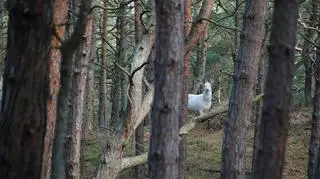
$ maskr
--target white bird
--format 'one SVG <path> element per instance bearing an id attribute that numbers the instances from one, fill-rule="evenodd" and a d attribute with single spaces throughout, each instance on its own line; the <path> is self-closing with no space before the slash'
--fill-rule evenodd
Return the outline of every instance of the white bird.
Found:
<path id="1" fill-rule="evenodd" d="M 208 82 L 207 81 L 204 85 L 203 93 L 201 94 L 195 95 L 197 94 L 189 94 L 188 97 L 188 109 L 192 111 L 197 111 L 201 114 L 199 115 L 203 115 L 204 111 L 207 111 L 211 106 L 212 93 L 211 84 Z"/>

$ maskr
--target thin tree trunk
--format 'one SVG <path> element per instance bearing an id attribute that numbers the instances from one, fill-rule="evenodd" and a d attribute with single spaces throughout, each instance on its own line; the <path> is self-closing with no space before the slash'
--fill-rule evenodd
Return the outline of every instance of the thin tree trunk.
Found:
<path id="1" fill-rule="evenodd" d="M 182 90 L 176 90 L 183 88 L 183 57 L 184 31 L 183 27 L 184 23 L 184 1 L 170 0 L 163 1 L 156 1 L 157 27 L 157 37 L 155 69 L 155 89 L 154 102 L 152 110 L 152 126 L 151 139 L 149 151 L 149 178 L 155 179 L 170 178 L 179 178 L 179 121 L 183 103 L 182 97 L 183 95 Z"/>
<path id="2" fill-rule="evenodd" d="M 182 93 L 181 97 L 182 99 L 181 112 L 179 118 L 179 128 L 183 125 L 185 121 L 184 120 L 187 114 L 187 106 L 183 104 L 187 104 L 188 96 L 188 91 L 190 72 L 190 63 L 191 53 L 187 54 L 185 54 L 183 64 L 183 88 L 181 88 Z M 187 136 L 181 136 L 179 147 L 179 156 L 180 154 L 179 163 L 179 179 L 183 179 L 184 178 L 185 170 L 185 161 L 187 154 Z M 192 24 L 192 1 L 190 0 L 185 0 L 184 3 L 184 34 L 185 40 L 189 34 L 191 30 Z M 194 42 L 196 43 L 195 46 L 198 42 Z"/>
<path id="3" fill-rule="evenodd" d="M 88 14 L 90 10 L 91 0 L 81 0 L 78 18 L 75 25 L 70 34 L 69 38 L 64 41 L 61 47 L 61 51 L 62 57 L 60 73 L 61 81 L 61 87 L 59 91 L 57 105 L 58 106 L 57 113 L 57 119 L 55 131 L 55 135 L 52 153 L 52 171 L 51 176 L 53 179 L 57 178 L 61 179 L 65 178 L 67 173 L 66 169 L 67 165 L 66 156 L 68 156 L 67 143 L 67 138 L 68 126 L 70 122 L 71 114 L 71 109 L 70 105 L 71 101 L 71 94 L 73 81 L 74 63 L 73 56 L 75 51 L 78 47 L 82 41 L 82 37 L 85 32 L 87 22 Z M 72 3 L 71 10 L 75 7 Z"/>
<path id="4" fill-rule="evenodd" d="M 94 112 L 95 90 L 95 74 L 96 48 L 97 50 L 96 45 L 97 40 L 95 35 L 96 24 L 97 16 L 95 11 L 93 9 L 92 14 L 92 21 L 91 48 L 90 56 L 88 64 L 88 73 L 86 81 L 85 102 L 84 113 L 83 130 L 83 137 L 84 141 L 86 139 L 88 134 L 93 132 L 94 125 L 98 123 L 94 121 L 95 117 Z"/>
<path id="5" fill-rule="evenodd" d="M 67 173 L 67 178 L 80 179 L 80 159 L 81 153 L 80 155 L 81 143 L 81 134 L 82 126 L 84 118 L 83 119 L 84 112 L 85 90 L 87 78 L 88 68 L 87 68 L 90 56 L 92 35 L 92 18 L 88 16 L 88 20 L 85 34 L 82 37 L 82 41 L 76 52 L 75 59 L 75 71 L 73 75 L 74 80 L 73 83 L 72 115 L 72 119 L 71 130 L 69 134 L 68 159 L 67 164 L 68 168 Z"/>
<path id="6" fill-rule="evenodd" d="M 208 27 L 207 25 L 206 30 L 204 30 L 202 39 L 200 43 L 199 58 L 197 59 L 197 63 L 195 68 L 196 73 L 195 74 L 195 78 L 196 78 L 194 83 L 195 85 L 193 90 L 193 93 L 200 93 L 201 89 L 201 85 L 204 83 L 205 77 L 205 73 L 206 61 L 208 50 Z"/>
<path id="7" fill-rule="evenodd" d="M 264 21 L 265 23 L 266 5 L 266 0 L 261 0 L 257 1 L 247 0 L 243 21 L 244 22 L 240 38 L 240 44 L 237 57 L 233 90 L 229 105 L 228 116 L 225 122 L 224 137 L 222 149 L 222 155 L 221 176 L 223 179 L 238 178 L 245 178 L 245 158 L 247 134 L 247 125 L 250 119 L 252 113 L 253 101 L 255 94 L 254 86 L 258 72 L 258 66 L 261 53 L 260 53 L 265 30 Z"/>
<path id="8" fill-rule="evenodd" d="M 304 90 L 305 104 L 307 105 L 311 105 L 312 103 L 312 69 L 312 62 L 309 56 L 312 50 L 313 45 L 308 41 L 310 40 L 313 41 L 315 34 L 313 29 L 306 29 L 306 37 L 308 40 L 305 40 L 303 44 L 302 54 L 303 62 L 304 60 L 305 73 Z M 310 15 L 310 20 L 308 24 L 309 26 L 314 27 L 315 27 L 318 22 L 317 19 L 317 15 L 314 14 L 317 13 L 319 6 L 318 4 L 317 6 L 317 0 L 313 0 L 311 1 L 312 5 L 312 12 Z"/>
<path id="9" fill-rule="evenodd" d="M 153 99 L 154 93 L 154 88 L 149 84 L 149 89 L 144 97 L 140 106 L 131 105 L 129 116 L 123 128 L 113 134 L 110 140 L 104 149 L 97 170 L 96 177 L 98 179 L 107 177 L 111 179 L 115 178 L 121 170 L 121 164 L 123 152 L 123 146 L 127 144 L 130 138 L 138 126 L 148 114 L 150 110 Z M 135 53 L 133 57 L 132 67 L 132 71 L 147 61 L 149 55 L 155 40 L 155 20 L 152 14 L 151 22 L 148 28 L 147 32 L 142 35 L 141 42 L 136 46 Z M 135 98 L 141 93 L 142 89 L 143 71 L 138 70 L 135 74 L 132 79 L 133 84 L 130 92 L 131 96 L 132 104 L 137 104 L 136 101 L 141 99 Z"/>
<path id="10" fill-rule="evenodd" d="M 55 48 L 51 48 L 51 52 L 49 62 L 49 80 L 50 78 L 49 90 L 50 96 L 48 104 L 47 113 L 47 127 L 45 137 L 44 154 L 43 158 L 44 164 L 42 167 L 42 178 L 50 179 L 51 173 L 51 164 L 52 150 L 54 135 L 56 121 L 57 113 L 57 101 L 58 93 L 60 86 L 60 70 L 61 54 L 59 49 Z M 65 27 L 57 24 L 64 24 L 67 18 L 68 1 L 60 0 L 55 0 L 55 8 L 54 21 L 56 32 L 55 32 L 59 37 L 63 39 L 65 32 Z M 57 47 L 61 46 L 61 42 L 58 38 L 54 36 L 51 43 L 53 47 Z"/>
<path id="11" fill-rule="evenodd" d="M 4 37 L 3 39 L 4 36 L 3 31 L 4 17 L 3 19 L 4 15 L 4 0 L 0 0 L 0 38 L 1 36 L 0 41 L 0 64 L 2 64 L 3 60 L 3 55 L 4 39 L 3 41 Z"/>
<path id="12" fill-rule="evenodd" d="M 259 137 L 261 124 L 262 106 L 263 102 L 262 101 L 258 101 L 255 105 L 255 113 L 254 111 L 255 117 L 254 115 L 255 121 L 254 140 L 253 148 L 252 167 L 252 171 L 254 171 L 254 169 L 257 157 Z M 265 80 L 264 81 L 265 71 L 265 66 L 264 59 L 261 58 L 259 64 L 258 74 L 256 90 L 256 95 L 259 95 L 263 93 L 264 86 Z"/>
<path id="13" fill-rule="evenodd" d="M 312 122 L 311 136 L 310 141 L 309 150 L 308 171 L 308 178 L 310 179 L 314 179 L 319 178 L 320 170 L 318 161 L 320 146 L 319 148 L 320 134 L 320 80 L 320 49 L 317 49 L 317 52 L 315 66 L 315 74 L 314 74 L 316 79 L 315 82 L 315 91 L 313 107 Z"/>
<path id="14" fill-rule="evenodd" d="M 314 73 L 315 85 L 313 101 L 313 105 L 312 124 L 310 141 L 309 146 L 308 172 L 308 178 L 311 179 L 316 179 L 320 177 L 320 154 L 319 156 L 320 148 L 320 80 L 320 49 L 318 48 L 317 47 L 316 52 L 315 70 Z M 320 27 L 320 24 L 316 24 L 316 22 L 319 22 L 320 17 L 316 17 L 316 14 L 320 12 L 319 7 L 320 9 L 320 0 L 312 0 L 313 14 L 310 16 L 314 16 L 311 21 L 311 24 L 318 28 Z M 320 34 L 318 31 L 317 36 L 317 44 L 320 45 Z"/>
<path id="15" fill-rule="evenodd" d="M 282 178 L 282 174 L 284 163 L 286 145 L 288 132 L 289 110 L 292 92 L 293 73 L 293 61 L 296 42 L 297 22 L 299 5 L 297 1 L 276 0 L 274 4 L 274 9 L 270 39 L 270 44 L 268 48 L 269 52 L 269 62 L 268 73 L 266 79 L 266 83 L 261 122 L 260 137 L 259 142 L 257 159 L 255 165 L 255 169 L 253 172 L 253 178 L 265 179 L 274 178 L 278 179 Z"/>
<path id="16" fill-rule="evenodd" d="M 100 63 L 100 76 L 99 83 L 100 81 L 99 88 L 99 115 L 98 113 L 99 118 L 98 121 L 99 129 L 103 129 L 106 128 L 106 81 L 106 70 L 105 70 L 107 63 L 107 51 L 108 53 L 107 47 L 108 47 L 107 43 L 108 37 L 108 31 L 107 27 L 108 23 L 108 13 L 107 9 L 104 9 L 103 14 L 103 23 L 102 30 L 103 34 L 102 49 L 102 57 Z M 108 7 L 108 0 L 104 0 L 104 7 Z"/>
<path id="17" fill-rule="evenodd" d="M 47 109 L 49 98 L 49 70 L 50 48 L 51 38 L 53 34 L 53 1 L 45 0 L 34 0 L 26 1 L 18 0 L 16 1 L 8 1 L 9 20 L 8 27 L 7 52 L 7 59 L 5 63 L 4 81 L 1 110 L 0 123 L 0 178 L 12 179 L 15 178 L 41 178 L 42 174 L 42 167 L 47 160 L 43 160 L 44 144 L 49 145 L 45 142 L 46 124 L 48 117 Z M 24 18 L 23 14 L 27 12 L 28 18 Z"/>

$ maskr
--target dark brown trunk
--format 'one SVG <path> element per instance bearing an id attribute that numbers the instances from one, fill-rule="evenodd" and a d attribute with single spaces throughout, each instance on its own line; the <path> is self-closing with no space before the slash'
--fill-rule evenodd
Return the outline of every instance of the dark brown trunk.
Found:
<path id="1" fill-rule="evenodd" d="M 289 109 L 291 102 L 293 75 L 292 76 L 294 53 L 296 43 L 297 23 L 299 5 L 297 0 L 292 1 L 280 0 L 275 0 L 270 39 L 270 44 L 268 48 L 269 52 L 269 61 L 268 74 L 266 78 L 266 82 L 263 108 L 262 113 L 259 145 L 257 159 L 253 173 L 254 178 L 264 179 L 275 178 L 277 179 L 282 178 L 282 174 L 284 163 L 285 153 L 288 131 L 289 113 Z"/>
<path id="2" fill-rule="evenodd" d="M 152 126 L 151 139 L 149 151 L 149 178 L 155 179 L 170 178 L 179 178 L 179 119 L 182 107 L 182 90 L 176 90 L 183 88 L 183 57 L 184 31 L 183 27 L 184 23 L 184 1 L 180 0 L 166 0 L 164 1 L 156 1 L 157 27 L 157 33 L 155 71 L 155 89 L 154 102 L 152 110 Z"/>
<path id="3" fill-rule="evenodd" d="M 320 177 L 320 144 L 319 146 L 320 138 L 320 80 L 320 50 L 318 47 L 316 50 L 316 57 L 314 73 L 315 85 L 313 101 L 312 123 L 311 134 L 309 148 L 308 172 L 308 178 L 311 179 L 316 179 Z M 316 17 L 316 14 L 320 12 L 319 7 L 320 9 L 320 0 L 312 0 L 313 13 L 311 19 L 311 24 L 315 25 L 315 27 L 319 28 L 320 24 L 315 24 L 319 22 L 320 17 Z M 317 33 L 318 37 L 318 39 L 317 44 L 320 45 L 320 33 Z M 311 78 L 310 82 L 313 79 Z"/>
<path id="4" fill-rule="evenodd" d="M 314 179 L 319 178 L 320 171 L 319 164 L 320 166 L 319 159 L 319 154 L 320 146 L 319 148 L 320 134 L 320 80 L 319 82 L 320 76 L 320 49 L 317 49 L 316 61 L 315 66 L 315 74 L 314 74 L 316 78 L 315 82 L 315 86 L 314 101 L 313 105 L 312 122 L 311 135 L 309 149 L 308 171 L 308 178 L 310 179 Z"/>
<path id="5" fill-rule="evenodd" d="M 15 178 L 41 178 L 43 162 L 44 140 L 46 131 L 47 113 L 47 108 L 49 97 L 49 71 L 50 47 L 53 25 L 53 1 L 47 0 L 34 0 L 26 1 L 18 0 L 16 1 L 8 1 L 9 22 L 8 27 L 7 52 L 7 59 L 5 62 L 4 83 L 1 109 L 0 128 L 0 178 L 12 179 Z"/>
<path id="6" fill-rule="evenodd" d="M 258 100 L 255 105 L 254 118 L 255 127 L 254 134 L 253 154 L 252 161 L 252 171 L 254 171 L 254 169 L 256 161 L 258 149 L 259 136 L 260 132 L 261 123 L 262 107 L 263 102 L 262 100 Z M 261 58 L 259 64 L 258 74 L 256 90 L 256 95 L 260 95 L 264 93 L 263 92 L 265 82 L 264 78 L 265 74 L 265 66 L 264 59 Z"/>
<path id="7" fill-rule="evenodd" d="M 234 178 L 245 178 L 245 158 L 247 134 L 247 125 L 250 119 L 252 113 L 253 101 L 255 95 L 255 91 L 254 87 L 258 71 L 259 60 L 262 53 L 260 53 L 265 30 L 264 21 L 265 23 L 266 5 L 266 1 L 264 0 L 257 1 L 247 0 L 243 20 L 244 24 L 241 32 L 239 48 L 236 63 L 234 83 L 229 105 L 228 116 L 225 122 L 224 137 L 222 149 L 222 156 L 221 177 L 229 179 Z"/>
<path id="8" fill-rule="evenodd" d="M 98 122 L 99 128 L 100 130 L 106 128 L 106 103 L 107 105 L 106 98 L 106 78 L 107 52 L 108 54 L 107 46 L 108 48 L 107 42 L 108 38 L 107 37 L 108 32 L 107 28 L 108 20 L 108 13 L 107 9 L 104 9 L 103 16 L 103 25 L 102 30 L 103 34 L 102 49 L 102 57 L 100 63 L 100 76 L 99 83 L 100 81 L 99 90 L 99 112 L 98 117 L 99 115 Z M 106 0 L 104 2 L 104 7 L 108 7 L 108 1 Z"/>

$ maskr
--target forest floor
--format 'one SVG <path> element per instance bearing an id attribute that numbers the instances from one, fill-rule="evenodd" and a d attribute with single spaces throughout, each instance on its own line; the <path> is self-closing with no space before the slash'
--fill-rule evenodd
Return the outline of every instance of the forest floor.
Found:
<path id="1" fill-rule="evenodd" d="M 188 136 L 188 153 L 186 161 L 186 179 L 211 179 L 220 178 L 220 173 L 219 173 L 221 158 L 221 150 L 223 135 L 223 121 L 222 123 L 223 116 L 220 116 L 197 126 L 191 132 Z M 286 159 L 284 171 L 284 179 L 298 179 L 307 178 L 306 175 L 308 156 L 308 152 L 311 124 L 311 109 L 301 106 L 294 108 L 290 114 L 289 138 L 288 139 L 286 154 Z M 84 161 L 85 163 L 83 171 L 85 178 L 92 178 L 95 168 L 98 163 L 98 158 L 101 147 L 99 141 L 92 137 L 86 145 Z M 248 172 L 251 173 L 251 166 L 252 152 L 254 127 L 253 125 L 249 127 L 249 139 L 247 143 L 246 160 L 246 167 Z M 131 179 L 130 174 L 133 170 L 125 170 L 120 177 L 122 179 Z M 148 147 L 148 143 L 146 141 L 146 147 Z M 129 152 L 130 147 L 128 149 Z"/>

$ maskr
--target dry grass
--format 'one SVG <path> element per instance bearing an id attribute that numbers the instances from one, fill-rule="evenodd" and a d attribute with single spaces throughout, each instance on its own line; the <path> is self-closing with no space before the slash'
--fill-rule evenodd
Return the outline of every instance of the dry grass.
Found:
<path id="1" fill-rule="evenodd" d="M 197 179 L 220 178 L 219 167 L 220 169 L 221 155 L 221 149 L 223 133 L 222 117 L 221 116 L 210 121 L 210 125 L 211 129 L 209 131 L 207 128 L 208 123 L 202 124 L 191 131 L 190 135 L 188 137 L 188 154 L 186 164 L 186 179 Z M 284 179 L 299 179 L 306 178 L 306 174 L 308 155 L 308 147 L 311 125 L 310 121 L 311 117 L 311 110 L 308 108 L 300 107 L 295 109 L 291 114 L 289 133 L 286 155 L 286 163 L 284 171 Z M 93 174 L 94 167 L 97 163 L 98 159 L 98 153 L 100 150 L 99 142 L 92 137 L 87 144 L 85 156 L 85 167 L 84 171 L 86 178 Z M 251 169 L 252 147 L 253 141 L 253 128 L 251 125 L 249 132 L 249 138 L 247 143 L 246 166 L 249 172 Z"/>

